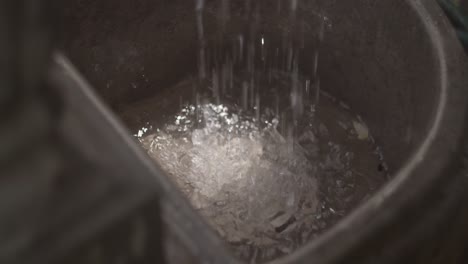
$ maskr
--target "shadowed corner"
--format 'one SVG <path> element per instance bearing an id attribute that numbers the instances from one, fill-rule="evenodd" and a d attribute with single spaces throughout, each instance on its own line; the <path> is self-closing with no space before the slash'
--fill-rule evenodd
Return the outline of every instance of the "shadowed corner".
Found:
<path id="1" fill-rule="evenodd" d="M 461 42 L 464 47 L 466 52 L 468 52 L 468 5 L 466 0 L 457 1 L 443 0 L 438 0 L 438 2 L 452 23 Z"/>

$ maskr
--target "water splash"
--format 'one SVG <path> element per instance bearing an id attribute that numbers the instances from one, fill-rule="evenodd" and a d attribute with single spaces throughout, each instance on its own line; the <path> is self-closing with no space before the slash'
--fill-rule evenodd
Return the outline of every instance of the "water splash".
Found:
<path id="1" fill-rule="evenodd" d="M 216 8 L 210 9 L 205 0 L 196 0 L 195 5 L 198 46 L 198 80 L 191 79 L 174 89 L 173 94 L 191 89 L 191 97 L 180 99 L 181 108 L 176 112 L 163 109 L 154 114 L 173 117 L 170 121 L 154 122 L 140 129 L 135 135 L 150 155 L 171 177 L 221 237 L 228 241 L 237 255 L 251 263 L 262 262 L 290 253 L 334 224 L 381 184 L 381 180 L 368 177 L 370 168 L 384 163 L 379 150 L 374 153 L 372 138 L 365 124 L 343 108 L 322 95 L 319 72 L 319 56 L 326 29 L 332 27 L 326 16 L 304 17 L 301 13 L 301 0 L 279 0 L 276 7 L 283 24 L 273 33 L 265 29 L 261 21 L 262 1 L 246 0 L 241 13 L 231 12 L 230 8 L 234 1 L 222 0 Z M 218 10 L 219 30 L 213 33 L 204 27 L 204 20 L 211 10 Z M 228 27 L 231 19 L 241 19 L 247 26 L 232 33 Z M 318 22 L 311 26 L 308 22 L 313 19 Z"/>
<path id="2" fill-rule="evenodd" d="M 324 96 L 320 113 L 313 113 L 310 105 L 305 106 L 301 117 L 291 126 L 293 111 L 290 107 L 289 98 L 280 92 L 269 99 L 265 94 L 255 94 L 254 98 L 264 98 L 263 104 L 257 99 L 252 107 L 246 98 L 231 101 L 221 97 L 222 103 L 209 102 L 210 97 L 199 96 L 196 104 L 187 104 L 175 113 L 157 112 L 172 117 L 166 121 L 144 126 L 136 135 L 149 154 L 171 177 L 188 197 L 192 204 L 206 219 L 222 238 L 229 242 L 237 256 L 253 262 L 260 262 L 288 254 L 325 230 L 346 214 L 371 191 L 367 185 L 370 179 L 361 179 L 366 171 L 357 164 L 376 167 L 381 161 L 372 151 L 372 142 L 362 136 L 365 125 L 359 118 L 354 117 L 346 110 Z M 270 84 L 266 75 L 257 84 L 259 92 L 273 90 L 286 93 L 290 90 L 293 77 L 287 74 L 275 73 Z M 234 80 L 234 90 L 247 90 L 243 95 L 250 96 L 247 80 Z M 172 89 L 174 93 L 192 86 L 191 79 Z M 307 84 L 302 76 L 297 76 L 297 83 Z M 373 183 L 373 189 L 380 183 Z"/>

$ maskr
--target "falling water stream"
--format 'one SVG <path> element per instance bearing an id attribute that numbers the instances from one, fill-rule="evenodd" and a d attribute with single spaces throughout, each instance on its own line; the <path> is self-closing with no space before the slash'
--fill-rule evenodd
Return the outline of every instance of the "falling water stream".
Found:
<path id="1" fill-rule="evenodd" d="M 260 1 L 220 0 L 218 6 L 208 8 L 203 0 L 196 0 L 195 5 L 196 26 L 198 34 L 198 62 L 197 71 L 156 97 L 150 98 L 127 107 L 122 114 L 124 120 L 139 120 L 135 135 L 151 157 L 164 169 L 203 217 L 231 247 L 236 256 L 251 263 L 268 261 L 290 253 L 326 230 L 372 194 L 387 180 L 386 166 L 365 122 L 347 106 L 322 90 L 319 77 L 320 51 L 327 27 L 331 26 L 325 15 L 317 15 L 311 27 L 299 13 L 301 0 L 278 0 L 274 8 L 286 14 L 285 22 L 273 31 L 262 22 Z M 204 25 L 207 18 L 216 19 L 218 27 L 215 32 Z M 232 30 L 227 27 L 237 19 L 245 25 Z M 240 3 L 246 6 L 235 12 L 230 7 Z M 310 41 L 313 48 L 307 51 Z M 314 36 L 307 39 L 306 34 Z"/>

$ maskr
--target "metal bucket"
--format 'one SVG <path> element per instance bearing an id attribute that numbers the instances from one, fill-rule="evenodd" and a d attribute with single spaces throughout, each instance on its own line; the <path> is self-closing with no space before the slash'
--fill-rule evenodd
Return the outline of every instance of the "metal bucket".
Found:
<path id="1" fill-rule="evenodd" d="M 305 38 L 304 58 L 312 58 L 315 50 L 320 49 L 320 62 L 319 73 L 322 85 L 327 92 L 349 104 L 351 108 L 365 119 L 377 142 L 381 147 L 394 178 L 370 199 L 324 234 L 297 251 L 274 263 L 399 263 L 403 262 L 428 263 L 447 263 L 447 256 L 461 257 L 463 249 L 454 245 L 465 236 L 456 234 L 456 230 L 443 230 L 461 219 L 457 212 L 465 184 L 463 151 L 468 93 L 468 76 L 466 58 L 453 30 L 435 1 L 316 1 L 299 2 L 298 14 L 309 19 L 312 26 Z M 117 113 L 122 107 L 148 97 L 162 94 L 190 73 L 197 74 L 198 41 L 195 5 L 192 1 L 175 0 L 171 1 L 123 1 L 96 0 L 67 2 L 62 45 L 66 53 L 104 101 Z M 264 7 L 260 12 L 265 28 L 274 31 L 283 22 L 276 12 L 277 3 L 286 4 L 290 1 L 263 1 Z M 205 15 L 206 35 L 208 39 L 218 28 L 216 9 L 220 1 L 206 1 L 207 11 Z M 187 236 L 193 256 L 192 262 L 202 261 L 206 247 L 197 247 L 205 241 Z M 317 47 L 317 17 L 324 17 L 329 21 L 322 43 Z M 232 28 L 237 27 L 236 16 L 245 8 L 244 1 L 233 1 L 235 7 L 231 10 Z M 304 59 L 300 71 L 311 71 L 313 60 Z M 226 263 L 234 260 L 220 250 L 218 261 L 222 259 Z"/>

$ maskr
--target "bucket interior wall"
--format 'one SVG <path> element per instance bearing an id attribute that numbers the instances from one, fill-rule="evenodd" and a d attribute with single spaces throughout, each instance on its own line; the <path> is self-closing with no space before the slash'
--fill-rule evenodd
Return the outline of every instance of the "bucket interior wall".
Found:
<path id="1" fill-rule="evenodd" d="M 424 137 L 433 118 L 439 94 L 440 77 L 438 73 L 436 55 L 423 23 L 408 2 L 387 0 L 379 1 L 364 0 L 346 1 L 315 0 L 311 1 L 299 1 L 298 13 L 311 25 L 305 33 L 306 46 L 301 57 L 301 72 L 312 72 L 314 52 L 319 48 L 320 59 L 318 68 L 322 89 L 348 104 L 354 112 L 362 116 L 382 150 L 391 173 L 398 169 Z M 157 96 L 176 84 L 190 74 L 196 74 L 197 66 L 198 44 L 195 2 L 183 0 L 139 0 L 135 1 L 121 0 L 73 0 L 66 3 L 64 17 L 62 42 L 63 48 L 72 61 L 91 83 L 105 102 L 118 112 L 121 107 L 152 96 Z M 260 12 L 264 30 L 274 32 L 282 23 L 281 17 L 276 13 L 278 4 L 282 4 L 286 10 L 290 1 L 264 1 Z M 221 1 L 206 1 L 205 24 L 207 38 L 215 37 L 214 33 L 218 28 L 216 8 Z M 318 48 L 314 40 L 317 35 L 317 17 L 327 18 L 323 41 Z M 237 28 L 236 16 L 241 16 L 244 1 L 232 1 L 231 18 L 233 22 L 230 26 Z"/>

